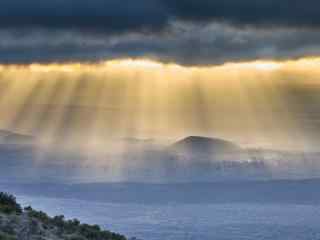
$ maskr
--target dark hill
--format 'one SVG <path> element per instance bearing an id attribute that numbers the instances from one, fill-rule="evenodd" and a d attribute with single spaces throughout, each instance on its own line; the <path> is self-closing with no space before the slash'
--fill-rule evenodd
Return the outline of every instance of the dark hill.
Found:
<path id="1" fill-rule="evenodd" d="M 192 155 L 197 154 L 220 154 L 238 152 L 241 150 L 240 147 L 233 143 L 232 142 L 216 138 L 212 138 L 196 136 L 190 136 L 175 143 L 169 147 L 169 150 L 179 153 L 192 154 Z"/>
<path id="2" fill-rule="evenodd" d="M 5 130 L 0 130 L 0 144 L 29 144 L 33 143 L 34 139 L 34 137 L 30 135 L 19 134 L 17 133 L 12 132 Z"/>

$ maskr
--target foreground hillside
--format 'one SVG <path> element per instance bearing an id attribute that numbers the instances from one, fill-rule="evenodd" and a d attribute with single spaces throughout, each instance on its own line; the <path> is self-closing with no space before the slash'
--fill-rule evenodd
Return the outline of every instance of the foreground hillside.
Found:
<path id="1" fill-rule="evenodd" d="M 99 226 L 95 225 L 81 224 L 77 219 L 71 220 L 65 220 L 63 216 L 50 217 L 45 213 L 40 211 L 36 211 L 29 207 L 22 209 L 13 196 L 5 193 L 0 193 L 0 240 L 127 240 L 124 236 L 107 231 L 101 230 Z"/>

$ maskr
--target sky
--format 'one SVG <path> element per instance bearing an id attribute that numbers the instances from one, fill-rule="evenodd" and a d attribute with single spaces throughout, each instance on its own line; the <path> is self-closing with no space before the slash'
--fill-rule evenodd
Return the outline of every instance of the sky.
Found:
<path id="1" fill-rule="evenodd" d="M 318 107 L 320 88 L 320 28 L 319 1 L 315 0 L 155 0 L 28 0 L 0 0 L 0 94 L 1 128 L 40 136 L 50 142 L 64 140 L 73 143 L 79 141 L 86 144 L 102 144 L 107 140 L 128 137 L 175 140 L 190 135 L 213 136 L 229 139 L 243 145 L 279 148 L 316 148 L 320 140 L 320 111 Z"/>

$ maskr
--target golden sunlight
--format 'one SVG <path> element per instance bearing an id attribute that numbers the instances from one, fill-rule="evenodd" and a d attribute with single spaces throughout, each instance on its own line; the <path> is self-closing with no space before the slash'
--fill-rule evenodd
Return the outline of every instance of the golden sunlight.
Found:
<path id="1" fill-rule="evenodd" d="M 314 122 L 309 115 L 310 108 L 320 101 L 319 96 L 320 58 L 306 58 L 290 61 L 259 61 L 235 63 L 213 66 L 185 66 L 169 63 L 162 63 L 146 59 L 124 59 L 94 63 L 41 64 L 19 65 L 0 65 L 0 109 L 3 114 L 0 123 L 1 128 L 18 130 L 24 132 L 36 134 L 46 143 L 55 144 L 66 141 L 75 144 L 82 143 L 86 146 L 103 148 L 103 142 L 113 138 L 124 137 L 160 138 L 173 139 L 187 135 L 207 135 L 227 138 L 244 144 L 248 144 L 274 145 L 288 147 L 304 146 L 305 141 L 318 142 L 313 133 L 318 126 Z M 292 141 L 296 136 L 300 136 L 298 140 Z M 308 128 L 304 127 L 308 123 Z"/>

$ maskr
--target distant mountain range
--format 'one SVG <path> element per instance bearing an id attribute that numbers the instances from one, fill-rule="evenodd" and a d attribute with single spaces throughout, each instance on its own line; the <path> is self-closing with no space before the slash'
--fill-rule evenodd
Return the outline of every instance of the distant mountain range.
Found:
<path id="1" fill-rule="evenodd" d="M 20 134 L 4 130 L 0 130 L 0 144 L 32 144 L 34 141 L 35 140 L 33 136 L 29 135 Z"/>
<path id="2" fill-rule="evenodd" d="M 112 152 L 97 158 L 88 156 L 86 152 L 66 152 L 53 150 L 42 153 L 41 146 L 34 144 L 35 138 L 31 136 L 4 131 L 0 131 L 0 181 L 55 181 L 70 182 L 114 181 L 171 183 L 176 182 L 196 182 L 203 181 L 207 182 L 243 180 L 263 180 L 284 178 L 293 179 L 316 177 L 320 177 L 319 153 L 308 153 L 267 150 L 244 149 L 232 142 L 221 139 L 196 136 L 187 137 L 168 146 L 158 145 L 154 140 L 141 140 L 132 138 L 126 139 L 121 139 L 121 143 L 124 148 L 123 152 Z"/>

